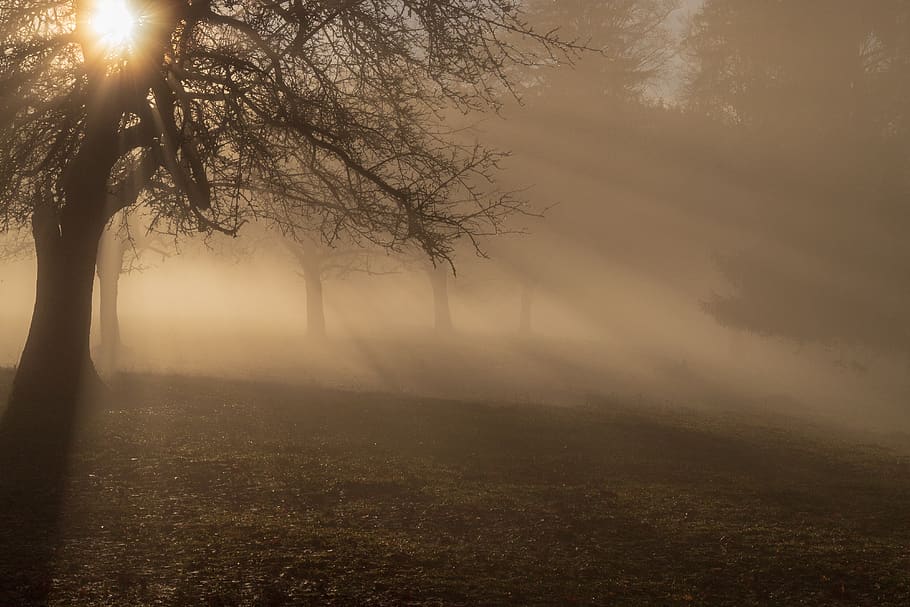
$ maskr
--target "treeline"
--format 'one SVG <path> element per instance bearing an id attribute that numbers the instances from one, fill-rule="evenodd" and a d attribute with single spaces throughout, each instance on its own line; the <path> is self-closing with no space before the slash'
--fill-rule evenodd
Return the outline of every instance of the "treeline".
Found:
<path id="1" fill-rule="evenodd" d="M 757 333 L 845 348 L 869 348 L 906 354 L 910 349 L 910 246 L 906 237 L 910 217 L 910 3 L 884 0 L 866 3 L 789 0 L 770 4 L 739 0 L 707 0 L 675 40 L 666 27 L 637 29 L 621 17 L 589 19 L 582 35 L 595 39 L 601 34 L 636 42 L 624 54 L 642 53 L 626 72 L 588 57 L 572 72 L 560 73 L 553 85 L 540 87 L 511 122 L 495 126 L 500 137 L 518 144 L 513 170 L 517 182 L 534 179 L 547 162 L 567 175 L 598 182 L 602 191 L 592 192 L 565 178 L 559 188 L 544 188 L 561 203 L 554 214 L 574 217 L 575 228 L 590 232 L 589 245 L 610 252 L 614 238 L 625 242 L 619 254 L 649 257 L 649 248 L 661 246 L 646 230 L 631 236 L 611 220 L 618 201 L 640 196 L 688 217 L 699 229 L 679 226 L 705 246 L 728 285 L 703 296 L 704 308 L 722 323 Z M 594 3 L 589 6 L 649 15 L 666 8 L 653 2 Z M 616 23 L 626 23 L 632 32 L 657 32 L 646 41 L 616 35 Z M 653 272 L 667 271 L 674 259 L 657 260 Z"/>

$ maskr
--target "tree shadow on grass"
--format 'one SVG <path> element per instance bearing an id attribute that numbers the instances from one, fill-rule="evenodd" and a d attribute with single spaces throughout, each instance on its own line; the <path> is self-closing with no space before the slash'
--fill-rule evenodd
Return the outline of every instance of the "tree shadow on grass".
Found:
<path id="1" fill-rule="evenodd" d="M 59 400 L 52 402 L 22 402 L 9 400 L 4 389 L 0 395 L 0 402 L 6 403 L 0 423 L 0 605 L 42 605 L 47 603 L 51 585 L 53 560 L 59 538 L 58 530 L 69 458 L 74 432 L 74 424 L 83 399 Z M 12 378 L 12 371 L 0 371 L 0 387 L 10 385 Z"/>

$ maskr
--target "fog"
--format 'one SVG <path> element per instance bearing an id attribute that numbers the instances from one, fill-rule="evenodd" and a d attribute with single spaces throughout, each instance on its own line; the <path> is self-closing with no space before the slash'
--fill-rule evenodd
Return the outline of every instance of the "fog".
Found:
<path id="1" fill-rule="evenodd" d="M 561 167 L 547 157 L 531 159 L 541 185 L 533 191 L 558 190 L 564 198 L 585 199 L 609 208 L 597 222 L 573 217 L 567 205 L 549 211 L 547 228 L 536 234 L 509 237 L 484 260 L 468 253 L 457 261 L 458 275 L 448 275 L 453 332 L 434 330 L 432 285 L 425 271 L 405 266 L 377 274 L 355 273 L 325 280 L 326 338 L 308 336 L 305 281 L 295 261 L 280 248 L 224 239 L 217 248 L 195 244 L 167 257 L 148 252 L 120 279 L 119 312 L 123 345 L 118 368 L 128 371 L 271 380 L 367 391 L 388 391 L 441 397 L 578 405 L 598 396 L 682 405 L 771 410 L 791 415 L 835 418 L 865 427 L 906 427 L 907 360 L 892 354 L 828 344 L 807 343 L 723 325 L 705 310 L 704 302 L 714 294 L 736 291 L 716 268 L 712 247 L 726 239 L 743 239 L 717 218 L 704 220 L 647 194 L 628 190 L 571 165 Z M 0 316 L 0 366 L 14 366 L 25 340 L 33 298 L 34 262 L 25 259 L 2 266 L 3 307 Z M 522 281 L 533 280 L 531 333 L 520 332 Z M 775 250 L 776 263 L 792 265 L 786 251 Z M 98 347 L 97 301 L 93 343 Z"/>
<path id="2" fill-rule="evenodd" d="M 910 605 L 910 529 L 906 525 L 910 475 L 910 2 L 902 0 L 401 0 L 276 2 L 221 0 L 20 2 L 0 6 L 0 452 L 0 603 L 29 605 L 632 605 Z"/>
<path id="3" fill-rule="evenodd" d="M 459 242 L 451 261 L 437 258 L 438 271 L 418 254 L 372 247 L 320 270 L 325 321 L 324 338 L 309 330 L 307 281 L 284 236 L 263 224 L 246 227 L 237 238 L 149 237 L 142 213 L 134 217 L 117 299 L 123 347 L 117 370 L 247 378 L 449 397 L 578 405 L 600 395 L 684 404 L 760 408 L 839 419 L 849 424 L 905 427 L 910 420 L 906 313 L 908 300 L 906 183 L 873 165 L 878 156 L 889 162 L 906 117 L 887 102 L 903 98 L 905 83 L 847 101 L 826 95 L 849 76 L 818 72 L 814 53 L 851 47 L 850 36 L 890 44 L 873 18 L 868 34 L 836 30 L 811 39 L 791 57 L 776 56 L 772 40 L 754 44 L 757 69 L 793 70 L 793 82 L 757 101 L 724 96 L 726 88 L 698 80 L 713 64 L 698 64 L 699 39 L 730 34 L 709 21 L 718 7 L 694 2 L 651 4 L 657 16 L 624 22 L 634 37 L 613 43 L 639 63 L 625 64 L 582 53 L 573 66 L 545 73 L 519 93 L 522 103 L 507 100 L 498 117 L 476 113 L 460 119 L 470 136 L 510 153 L 496 178 L 528 204 L 531 214 L 513 216 L 499 237 Z M 0 265 L 0 365 L 15 366 L 25 341 L 34 293 L 35 262 L 21 250 Z M 434 316 L 434 276 L 446 273 L 445 322 Z M 360 247 L 340 241 L 327 245 L 314 237 L 320 260 Z M 593 47 L 605 34 L 579 17 L 567 32 L 591 37 Z M 96 283 L 93 347 L 99 348 L 99 289 Z M 880 146 L 875 130 L 884 121 L 894 130 Z M 825 24 L 847 27 L 846 18 L 824 14 Z M 733 35 L 725 40 L 734 56 L 744 42 Z M 747 122 L 750 112 L 767 125 L 754 131 Z M 812 20 L 798 10 L 797 31 Z M 846 115 L 857 117 L 848 130 L 839 121 Z"/>

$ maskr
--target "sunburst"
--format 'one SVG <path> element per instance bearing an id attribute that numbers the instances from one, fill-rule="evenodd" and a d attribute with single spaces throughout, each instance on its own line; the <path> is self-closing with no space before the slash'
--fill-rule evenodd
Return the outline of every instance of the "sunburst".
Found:
<path id="1" fill-rule="evenodd" d="M 122 53 L 130 50 L 135 40 L 137 29 L 141 21 L 128 0 L 96 0 L 89 21 L 89 25 L 101 47 L 112 53 Z"/>

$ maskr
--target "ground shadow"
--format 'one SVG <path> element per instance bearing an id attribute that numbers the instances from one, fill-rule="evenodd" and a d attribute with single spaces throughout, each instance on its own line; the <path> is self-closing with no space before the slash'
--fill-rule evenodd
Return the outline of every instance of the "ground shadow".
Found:
<path id="1" fill-rule="evenodd" d="M 13 401 L 3 392 L 0 400 L 5 406 L 0 424 L 0 605 L 41 605 L 47 603 L 52 578 L 51 567 L 58 540 L 58 532 L 69 454 L 73 440 L 74 424 L 79 407 L 78 400 L 39 403 Z M 0 385 L 10 385 L 13 371 L 3 370 Z"/>
<path id="2" fill-rule="evenodd" d="M 33 573 L 22 577 L 17 561 L 7 559 L 21 584 L 53 577 L 52 603 L 63 605 L 390 605 L 733 605 L 803 604 L 908 605 L 906 504 L 910 495 L 910 461 L 889 451 L 862 447 L 824 429 L 767 414 L 709 412 L 606 400 L 575 408 L 468 401 L 220 379 L 126 375 L 114 387 L 115 399 L 97 400 L 80 412 L 70 456 L 65 430 L 44 454 L 58 453 L 58 459 L 23 477 L 45 491 L 57 485 L 57 494 L 24 493 L 17 508 L 42 507 L 3 524 L 17 531 Z M 44 588 L 33 586 L 28 602 L 0 596 L 0 605 L 42 602 Z M 36 542 L 28 525 L 45 530 L 44 542 Z M 37 431 L 33 428 L 12 442 L 22 445 Z"/>

